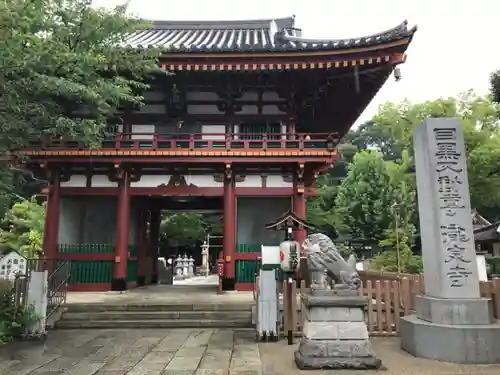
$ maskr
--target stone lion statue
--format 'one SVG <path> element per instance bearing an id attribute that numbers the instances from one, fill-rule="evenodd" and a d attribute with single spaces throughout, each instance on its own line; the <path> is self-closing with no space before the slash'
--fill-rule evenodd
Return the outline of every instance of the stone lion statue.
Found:
<path id="1" fill-rule="evenodd" d="M 352 254 L 347 261 L 343 259 L 333 242 L 329 237 L 321 233 L 316 233 L 308 236 L 303 244 L 306 251 L 308 267 L 310 271 L 324 271 L 331 279 L 335 281 L 336 287 L 345 288 L 353 290 L 358 290 L 361 285 L 361 281 L 356 269 L 356 259 Z"/>

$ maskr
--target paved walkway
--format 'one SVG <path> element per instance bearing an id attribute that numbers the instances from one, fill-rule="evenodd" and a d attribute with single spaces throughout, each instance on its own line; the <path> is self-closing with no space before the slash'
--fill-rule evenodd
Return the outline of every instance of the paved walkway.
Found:
<path id="1" fill-rule="evenodd" d="M 116 330 L 52 331 L 45 343 L 29 342 L 19 343 L 0 349 L 0 375 L 218 375 L 294 375 L 319 374 L 314 371 L 300 371 L 296 369 L 292 359 L 295 346 L 288 346 L 284 340 L 277 343 L 255 343 L 253 331 L 237 330 L 191 330 L 187 329 L 171 330 Z M 399 340 L 395 338 L 377 338 L 373 340 L 376 352 L 388 368 L 387 375 L 492 375 L 500 373 L 500 366 L 461 366 L 413 358 L 399 349 Z M 322 371 L 324 375 L 371 374 L 375 372 L 355 371 Z"/>
<path id="2" fill-rule="evenodd" d="M 206 276 L 196 276 L 182 280 L 175 280 L 174 278 L 173 284 L 176 285 L 207 285 L 216 286 L 218 285 L 219 277 L 216 275 L 210 275 Z"/>

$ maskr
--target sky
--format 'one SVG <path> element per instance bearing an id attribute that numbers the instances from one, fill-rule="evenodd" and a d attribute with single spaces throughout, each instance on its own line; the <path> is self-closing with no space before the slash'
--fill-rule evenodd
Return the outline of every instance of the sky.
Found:
<path id="1" fill-rule="evenodd" d="M 279 18 L 296 15 L 296 26 L 302 29 L 304 38 L 346 38 L 363 36 L 390 29 L 406 19 L 411 27 L 417 24 L 418 30 L 408 50 L 406 63 L 400 66 L 402 78 L 399 82 L 389 79 L 355 124 L 359 124 L 372 118 L 381 104 L 387 101 L 398 102 L 406 99 L 416 102 L 457 95 L 461 92 L 472 89 L 479 94 L 486 94 L 489 89 L 489 75 L 495 70 L 500 68 L 500 50 L 496 25 L 500 11 L 500 0 L 457 1 L 447 0 L 355 0 L 348 1 L 322 0 L 254 0 L 246 1 L 224 0 L 193 0 L 177 2 L 168 2 L 160 0 L 131 0 L 129 8 L 133 14 L 149 20 L 226 20 Z M 125 2 L 122 0 L 94 0 L 94 5 L 110 7 Z"/>

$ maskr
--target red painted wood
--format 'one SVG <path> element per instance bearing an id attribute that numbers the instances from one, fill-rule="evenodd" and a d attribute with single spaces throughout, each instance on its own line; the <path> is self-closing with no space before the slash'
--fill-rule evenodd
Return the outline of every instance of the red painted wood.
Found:
<path id="1" fill-rule="evenodd" d="M 80 284 L 68 284 L 68 291 L 75 292 L 96 292 L 111 291 L 111 283 L 82 283 Z M 137 288 L 137 282 L 127 282 L 127 289 Z"/>
<path id="2" fill-rule="evenodd" d="M 147 255 L 146 230 L 147 230 L 146 225 L 146 212 L 144 207 L 140 207 L 139 210 L 136 224 L 137 226 L 137 232 L 136 236 L 138 247 L 138 276 L 145 276 L 147 267 Z"/>
<path id="3" fill-rule="evenodd" d="M 218 133 L 178 133 L 174 134 L 150 133 L 133 133 L 125 132 L 116 134 L 113 139 L 108 139 L 105 143 L 112 142 L 115 149 L 124 149 L 179 150 L 189 150 L 212 151 L 231 150 L 254 152 L 259 149 L 279 150 L 328 149 L 333 149 L 340 139 L 338 133 L 289 133 L 273 133 L 263 134 L 262 139 L 245 139 L 246 133 L 230 133 L 225 135 L 225 139 L 217 139 L 222 135 Z M 75 148 L 69 146 L 69 140 L 62 138 L 56 138 L 47 142 L 42 140 L 41 149 L 62 149 Z M 319 142 L 325 143 L 325 147 L 316 147 Z"/>
<path id="4" fill-rule="evenodd" d="M 235 265 L 236 243 L 236 231 L 235 227 L 236 219 L 236 215 L 235 208 L 236 204 L 234 182 L 233 176 L 225 176 L 224 181 L 224 205 L 223 222 L 224 226 L 223 231 L 223 250 L 225 263 L 224 272 L 226 278 L 234 279 L 235 275 Z"/>
<path id="5" fill-rule="evenodd" d="M 58 170 L 53 171 L 52 183 L 49 190 L 46 212 L 45 221 L 43 245 L 43 251 L 46 258 L 54 258 L 57 250 L 59 227 L 60 205 L 60 175 Z M 46 262 L 46 268 L 49 274 L 53 273 L 54 262 Z"/>
<path id="6" fill-rule="evenodd" d="M 68 290 L 74 292 L 97 292 L 108 291 L 112 288 L 110 283 L 96 283 L 90 284 L 92 283 L 86 284 L 69 284 L 68 286 Z"/>
<path id="7" fill-rule="evenodd" d="M 117 206 L 116 225 L 115 251 L 114 278 L 117 279 L 126 279 L 127 275 L 128 242 L 129 236 L 130 205 L 129 184 L 130 182 L 128 172 L 123 171 L 123 176 L 119 182 L 119 189 Z"/>
<path id="8" fill-rule="evenodd" d="M 152 266 L 152 273 L 158 276 L 158 261 L 157 263 L 158 256 L 160 231 L 161 217 L 161 213 L 159 209 L 154 208 L 151 210 L 150 245 L 150 250 L 149 248 L 151 258 Z"/>
<path id="9" fill-rule="evenodd" d="M 306 163 L 318 166 L 324 165 L 326 161 L 337 160 L 338 156 L 334 155 L 324 156 L 325 155 L 313 156 L 285 155 L 278 156 L 270 154 L 262 156 L 245 155 L 235 156 L 229 156 L 222 154 L 219 156 L 205 156 L 201 155 L 185 156 L 168 155 L 170 156 L 152 155 L 133 156 L 123 155 L 111 156 L 101 155 L 92 157 L 91 163 L 95 165 L 102 164 L 106 165 L 124 163 L 143 163 L 163 165 L 168 162 L 183 163 L 192 163 L 197 165 L 204 164 L 219 164 L 229 161 L 233 164 L 261 163 L 276 166 L 276 164 L 304 164 Z M 34 155 L 29 158 L 30 164 L 36 164 L 44 162 L 48 162 L 52 164 L 62 163 L 67 164 L 89 164 L 89 156 L 71 156 L 67 155 L 61 156 L 54 156 Z"/>
<path id="10" fill-rule="evenodd" d="M 249 292 L 254 290 L 254 284 L 252 283 L 236 283 L 235 289 L 237 290 L 235 291 Z"/>
<path id="11" fill-rule="evenodd" d="M 183 187 L 175 188 L 154 187 L 150 188 L 129 188 L 129 194 L 132 196 L 182 196 L 223 196 L 223 188 L 211 187 Z M 293 188 L 287 187 L 234 187 L 235 196 L 293 196 Z M 60 196 L 114 196 L 118 195 L 118 188 L 110 188 L 96 187 L 90 188 L 62 187 L 60 190 Z M 315 196 L 316 192 L 314 188 L 305 188 L 305 196 Z"/>
<path id="12" fill-rule="evenodd" d="M 236 253 L 235 255 L 235 259 L 238 260 L 254 260 L 258 259 L 261 255 L 261 253 L 259 252 L 247 252 L 243 253 Z"/>
<path id="13" fill-rule="evenodd" d="M 213 187 L 195 187 L 188 186 L 184 187 L 163 187 L 141 188 L 130 188 L 130 194 L 134 196 L 154 195 L 177 196 L 223 196 L 223 188 Z"/>
<path id="14" fill-rule="evenodd" d="M 59 260 L 80 261 L 113 261 L 115 255 L 112 253 L 56 253 L 55 259 Z"/>
<path id="15" fill-rule="evenodd" d="M 293 210 L 295 214 L 299 218 L 305 221 L 307 220 L 306 199 L 305 194 L 298 193 L 296 192 L 293 197 Z M 303 253 L 304 249 L 302 249 L 302 245 L 306 238 L 306 229 L 302 229 L 294 232 L 294 240 L 298 242 L 301 246 L 301 253 Z"/>

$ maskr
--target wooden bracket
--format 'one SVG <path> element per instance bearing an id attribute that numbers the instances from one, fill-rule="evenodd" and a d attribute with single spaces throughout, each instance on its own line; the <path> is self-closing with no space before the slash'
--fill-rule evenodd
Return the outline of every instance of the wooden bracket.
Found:
<path id="1" fill-rule="evenodd" d="M 226 163 L 225 168 L 225 177 L 227 180 L 231 180 L 232 178 L 232 172 L 231 165 L 230 163 Z"/>

